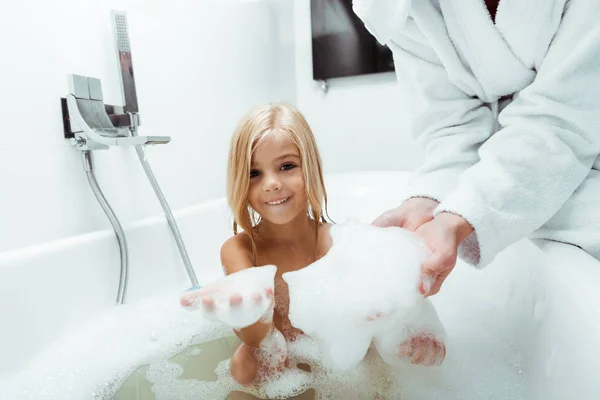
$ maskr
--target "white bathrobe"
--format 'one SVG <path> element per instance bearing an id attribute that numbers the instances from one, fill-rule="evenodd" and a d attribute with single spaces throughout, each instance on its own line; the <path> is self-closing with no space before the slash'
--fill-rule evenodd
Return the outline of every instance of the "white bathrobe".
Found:
<path id="1" fill-rule="evenodd" d="M 427 197 L 441 201 L 434 214 L 446 211 L 460 215 L 474 227 L 475 231 L 459 248 L 459 256 L 474 265 L 485 266 L 504 248 L 524 237 L 543 238 L 577 245 L 600 260 L 600 0 L 500 0 L 494 25 L 483 0 L 354 0 L 354 10 L 375 37 L 393 51 L 399 88 L 411 103 L 414 135 L 425 148 L 425 161 L 411 180 L 409 197 Z"/>

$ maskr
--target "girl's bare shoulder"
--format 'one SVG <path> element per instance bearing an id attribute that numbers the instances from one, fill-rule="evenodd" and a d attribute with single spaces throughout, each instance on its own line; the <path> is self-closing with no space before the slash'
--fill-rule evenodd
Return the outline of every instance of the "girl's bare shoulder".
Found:
<path id="1" fill-rule="evenodd" d="M 220 254 L 221 258 L 221 262 L 226 273 L 229 274 L 254 266 L 253 260 L 252 243 L 250 236 L 245 232 L 241 232 L 226 240 L 222 246 Z"/>

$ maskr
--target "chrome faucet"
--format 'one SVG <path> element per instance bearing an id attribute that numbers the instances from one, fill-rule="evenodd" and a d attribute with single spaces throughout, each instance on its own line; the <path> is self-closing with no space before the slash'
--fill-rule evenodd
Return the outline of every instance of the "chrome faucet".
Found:
<path id="1" fill-rule="evenodd" d="M 137 114 L 130 113 L 124 114 L 113 114 L 111 119 L 106 111 L 118 109 L 114 106 L 106 106 L 103 102 L 101 83 L 99 79 L 72 74 L 68 75 L 69 93 L 66 98 L 70 128 L 70 132 L 73 136 L 73 142 L 80 151 L 106 149 L 110 146 L 130 146 L 167 143 L 172 139 L 168 136 L 130 136 L 130 128 L 136 129 L 139 122 Z"/>
<path id="2" fill-rule="evenodd" d="M 61 100 L 64 134 L 82 153 L 85 171 L 98 200 L 113 225 L 121 253 L 121 273 L 117 302 L 123 303 L 128 277 L 128 250 L 124 232 L 114 213 L 102 193 L 95 178 L 92 160 L 92 150 L 107 149 L 111 146 L 133 146 L 158 199 L 173 234 L 190 281 L 196 287 L 198 282 L 174 216 L 145 156 L 145 145 L 170 143 L 171 136 L 137 136 L 140 123 L 139 111 L 133 69 L 126 13 L 112 10 L 112 22 L 121 76 L 121 86 L 124 106 L 104 105 L 101 84 L 99 79 L 72 74 L 68 75 L 69 95 Z"/>

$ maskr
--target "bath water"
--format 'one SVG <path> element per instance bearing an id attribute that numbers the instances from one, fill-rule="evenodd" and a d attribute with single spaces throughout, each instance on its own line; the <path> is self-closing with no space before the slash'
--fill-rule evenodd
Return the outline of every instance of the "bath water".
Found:
<path id="1" fill-rule="evenodd" d="M 240 342 L 230 329 L 203 318 L 201 314 L 183 310 L 179 304 L 180 291 L 169 292 L 109 310 L 77 327 L 39 356 L 29 368 L 0 380 L 0 397 L 13 400 L 88 399 L 98 400 L 119 399 L 159 400 L 267 398 L 280 399 L 439 399 L 443 400 L 464 399 L 520 400 L 524 398 L 526 373 L 520 353 L 513 340 L 519 329 L 513 307 L 508 307 L 507 299 L 515 289 L 507 285 L 485 285 L 486 278 L 467 266 L 459 264 L 445 284 L 443 292 L 432 298 L 447 332 L 447 354 L 444 362 L 439 368 L 410 365 L 392 367 L 382 362 L 375 351 L 371 350 L 355 370 L 341 373 L 323 368 L 319 362 L 319 347 L 309 338 L 303 338 L 290 345 L 291 366 L 309 364 L 311 372 L 294 367 L 269 382 L 260 390 L 249 390 L 236 384 L 230 376 L 228 360 Z"/>

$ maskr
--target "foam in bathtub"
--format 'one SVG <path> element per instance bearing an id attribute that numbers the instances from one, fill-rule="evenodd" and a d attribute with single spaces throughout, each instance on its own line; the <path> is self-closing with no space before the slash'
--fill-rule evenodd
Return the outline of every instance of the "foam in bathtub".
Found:
<path id="1" fill-rule="evenodd" d="M 417 236 L 405 229 L 393 227 L 384 228 L 353 222 L 331 227 L 333 245 L 327 255 L 303 269 L 283 274 L 283 279 L 288 283 L 290 300 L 289 318 L 294 326 L 317 339 L 323 349 L 324 361 L 332 367 L 346 370 L 355 367 L 365 355 L 372 341 L 384 360 L 391 364 L 406 362 L 396 356 L 400 344 L 417 332 L 426 332 L 432 334 L 439 340 L 443 340 L 444 331 L 433 305 L 418 292 L 420 266 L 428 254 L 425 246 Z"/>
<path id="2" fill-rule="evenodd" d="M 264 291 L 273 293 L 274 287 L 275 266 L 269 265 L 250 268 L 228 275 L 200 289 L 185 294 L 184 298 L 188 300 L 192 310 L 200 310 L 204 316 L 211 320 L 220 322 L 234 329 L 241 329 L 255 323 L 265 316 L 269 316 L 268 312 L 272 310 L 273 298 Z M 214 307 L 203 307 L 202 298 L 206 296 L 212 297 Z M 233 305 L 231 300 L 233 294 L 238 299 Z"/>

